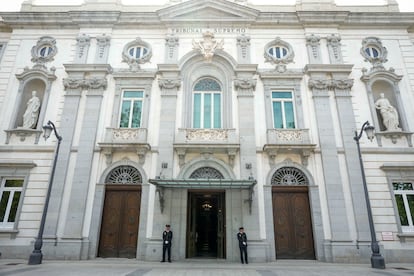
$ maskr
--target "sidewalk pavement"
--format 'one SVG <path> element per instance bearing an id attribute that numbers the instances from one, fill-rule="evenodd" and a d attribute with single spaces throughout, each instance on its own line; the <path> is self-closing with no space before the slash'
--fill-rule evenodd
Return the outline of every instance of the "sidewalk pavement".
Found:
<path id="1" fill-rule="evenodd" d="M 134 259 L 97 258 L 93 260 L 79 261 L 67 261 L 45 260 L 39 265 L 28 265 L 27 260 L 17 259 L 0 259 L 0 276 L 6 276 L 10 275 L 17 276 L 31 275 L 60 276 L 87 276 L 95 275 L 102 276 L 116 276 L 120 275 L 125 276 L 156 276 L 160 275 L 165 276 L 228 276 L 232 275 L 243 276 L 297 276 L 301 275 L 312 276 L 373 276 L 414 275 L 414 264 L 403 264 L 399 263 L 391 264 L 386 264 L 386 269 L 372 269 L 369 264 L 335 264 L 316 261 L 292 260 L 278 260 L 274 262 L 266 263 L 258 263 L 242 264 L 213 259 L 201 260 L 194 259 L 170 263 L 148 262 L 139 261 Z"/>

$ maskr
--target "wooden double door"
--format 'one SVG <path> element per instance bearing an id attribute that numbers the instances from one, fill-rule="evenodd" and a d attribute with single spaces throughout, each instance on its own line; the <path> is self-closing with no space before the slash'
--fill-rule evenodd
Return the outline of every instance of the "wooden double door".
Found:
<path id="1" fill-rule="evenodd" d="M 307 186 L 283 186 L 277 187 L 273 186 L 272 191 L 274 229 L 276 256 L 277 259 L 315 259 L 312 225 L 308 193 L 308 189 Z"/>
<path id="2" fill-rule="evenodd" d="M 138 233 L 141 199 L 141 185 L 107 185 L 106 188 L 103 213 L 102 219 L 100 239 L 98 253 L 99 257 L 106 257 L 135 258 L 137 249 Z"/>

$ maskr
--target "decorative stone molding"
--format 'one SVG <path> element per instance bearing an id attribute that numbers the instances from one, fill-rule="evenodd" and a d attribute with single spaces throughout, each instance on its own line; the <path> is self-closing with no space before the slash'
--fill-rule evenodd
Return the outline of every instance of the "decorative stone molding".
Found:
<path id="1" fill-rule="evenodd" d="M 217 50 L 223 50 L 224 40 L 216 41 L 214 38 L 214 33 L 210 32 L 211 31 L 206 31 L 203 35 L 203 41 L 198 41 L 198 42 L 193 39 L 192 43 L 193 45 L 193 49 L 199 51 L 203 56 L 205 61 L 210 62 L 211 62 L 214 55 Z"/>
<path id="2" fill-rule="evenodd" d="M 319 79 L 311 78 L 310 80 L 309 78 L 308 84 L 309 88 L 313 89 L 322 90 L 329 90 L 332 86 L 332 81 L 327 79 Z"/>
<path id="3" fill-rule="evenodd" d="M 236 153 L 240 148 L 238 137 L 234 129 L 179 129 L 176 138 L 175 136 L 174 148 L 178 155 L 180 166 L 185 165 L 185 156 L 189 153 L 196 153 L 200 154 L 206 158 L 211 158 L 215 153 L 227 154 L 229 165 L 233 166 Z"/>
<path id="4" fill-rule="evenodd" d="M 376 132 L 375 135 L 376 138 L 379 146 L 382 146 L 382 137 L 386 138 L 391 140 L 393 144 L 396 144 L 398 140 L 402 138 L 403 137 L 405 137 L 407 141 L 409 147 L 413 147 L 412 138 L 413 133 L 412 132 L 396 131 L 384 131 L 380 132 Z"/>
<path id="5" fill-rule="evenodd" d="M 213 140 L 218 141 L 216 140 L 224 141 L 228 139 L 228 131 L 225 129 L 187 129 L 186 134 L 186 138 L 188 141 L 192 141 L 196 140 L 201 141 L 211 141 Z"/>
<path id="6" fill-rule="evenodd" d="M 134 71 L 138 71 L 140 68 L 139 64 L 143 64 L 149 62 L 152 56 L 152 48 L 150 44 L 144 41 L 139 37 L 138 36 L 135 40 L 130 42 L 125 45 L 122 54 L 122 61 L 127 63 L 130 67 L 130 70 Z M 138 57 L 134 57 L 130 55 L 129 51 L 130 51 L 132 47 L 141 47 L 142 51 L 143 51 L 142 55 Z"/>
<path id="7" fill-rule="evenodd" d="M 278 153 L 295 153 L 300 155 L 304 166 L 307 166 L 309 157 L 316 147 L 316 144 L 311 144 L 310 140 L 309 131 L 308 129 L 267 129 L 267 142 L 264 147 L 264 151 L 268 154 L 269 158 L 269 163 L 272 167 L 275 163 L 274 161 Z"/>
<path id="8" fill-rule="evenodd" d="M 67 78 L 63 79 L 63 83 L 65 90 L 68 89 L 99 89 L 101 88 L 105 90 L 107 86 L 107 80 L 104 78 L 98 78 L 94 77 L 94 78 L 81 79 L 71 78 Z"/>
<path id="9" fill-rule="evenodd" d="M 77 38 L 76 52 L 75 59 L 74 63 L 86 63 L 88 54 L 88 52 L 90 45 L 90 36 L 85 34 L 80 34 Z"/>
<path id="10" fill-rule="evenodd" d="M 97 46 L 95 58 L 95 62 L 98 63 L 106 63 L 109 51 L 110 41 L 111 38 L 108 36 L 104 34 L 101 36 L 99 36 L 96 38 L 97 42 Z"/>
<path id="11" fill-rule="evenodd" d="M 354 82 L 353 79 L 333 79 L 332 82 L 332 87 L 335 89 L 346 90 L 350 90 L 352 87 Z"/>
<path id="12" fill-rule="evenodd" d="M 257 80 L 250 78 L 238 78 L 234 80 L 234 85 L 235 89 L 239 92 L 239 95 L 237 96 L 241 96 L 242 95 L 240 94 L 253 96 L 253 93 L 252 93 L 255 89 L 257 81 Z"/>
<path id="13" fill-rule="evenodd" d="M 35 63 L 34 68 L 41 68 L 46 69 L 46 68 L 45 64 L 54 60 L 54 57 L 57 53 L 56 41 L 53 37 L 47 36 L 42 36 L 38 41 L 36 45 L 32 47 L 31 52 L 32 57 L 31 61 Z"/>
<path id="14" fill-rule="evenodd" d="M 81 89 L 83 87 L 84 79 L 68 78 L 64 78 L 63 81 L 63 85 L 65 89 L 65 90 L 70 89 Z"/>
<path id="15" fill-rule="evenodd" d="M 167 90 L 174 89 L 179 89 L 181 85 L 181 79 L 177 78 L 169 79 L 163 78 L 158 80 L 159 86 L 162 89 L 169 89 Z"/>
<path id="16" fill-rule="evenodd" d="M 370 70 L 371 72 L 376 71 L 380 71 L 385 70 L 383 63 L 387 62 L 387 56 L 388 52 L 386 48 L 382 45 L 382 43 L 380 39 L 376 37 L 368 37 L 362 40 L 362 46 L 360 50 L 361 55 L 364 57 L 365 61 L 367 61 L 371 63 L 373 67 Z"/>
<path id="17" fill-rule="evenodd" d="M 342 51 L 341 50 L 341 45 L 340 40 L 341 42 L 341 37 L 338 35 L 333 34 L 331 35 L 326 37 L 328 50 L 330 59 L 330 62 L 334 64 L 339 64 L 343 63 Z"/>
<path id="18" fill-rule="evenodd" d="M 331 90 L 335 89 L 342 90 L 348 90 L 352 88 L 353 84 L 353 80 L 351 79 L 324 79 L 310 78 L 308 82 L 308 84 L 309 88 L 313 89 L 322 90 Z"/>
<path id="19" fill-rule="evenodd" d="M 14 136 L 20 137 L 20 141 L 23 142 L 25 141 L 27 137 L 29 137 L 33 135 L 35 136 L 35 140 L 34 144 L 38 144 L 40 136 L 43 132 L 40 130 L 32 129 L 20 128 L 19 126 L 19 128 L 7 130 L 3 130 L 6 132 L 6 139 L 5 144 L 9 144 L 10 140 L 13 134 Z"/>
<path id="20" fill-rule="evenodd" d="M 250 63 L 250 36 L 245 36 L 247 35 L 243 34 L 239 36 L 238 35 L 237 39 L 238 59 L 240 63 Z"/>
<path id="21" fill-rule="evenodd" d="M 280 73 L 283 73 L 287 71 L 286 65 L 292 62 L 293 62 L 294 56 L 294 52 L 292 46 L 288 43 L 284 41 L 279 37 L 276 37 L 276 39 L 266 44 L 264 54 L 265 62 L 268 62 L 276 66 L 275 70 Z M 281 47 L 286 49 L 286 55 L 285 55 L 278 57 L 274 54 L 271 54 L 271 50 L 269 50 L 274 48 L 275 47 Z"/>
<path id="22" fill-rule="evenodd" d="M 105 90 L 107 86 L 107 80 L 106 78 L 102 78 L 92 77 L 94 78 L 89 78 L 85 79 L 83 84 L 85 89 L 101 89 Z"/>
<path id="23" fill-rule="evenodd" d="M 308 52 L 309 60 L 310 63 L 322 63 L 320 49 L 320 37 L 313 34 L 306 36 L 306 44 Z"/>
<path id="24" fill-rule="evenodd" d="M 179 38 L 173 34 L 168 34 L 166 38 L 165 37 L 166 44 L 165 42 L 166 54 L 166 60 L 172 62 L 176 62 L 178 58 L 178 54 Z"/>

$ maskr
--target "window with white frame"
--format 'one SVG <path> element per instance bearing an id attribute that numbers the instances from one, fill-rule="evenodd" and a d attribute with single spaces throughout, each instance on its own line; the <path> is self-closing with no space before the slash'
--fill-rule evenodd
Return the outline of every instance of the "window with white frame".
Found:
<path id="1" fill-rule="evenodd" d="M 393 182 L 393 186 L 394 194 L 400 220 L 401 227 L 403 232 L 414 232 L 414 223 L 413 225 L 414 217 L 414 194 L 413 183 L 409 182 Z"/>
<path id="2" fill-rule="evenodd" d="M 272 97 L 271 99 L 272 103 L 273 123 L 273 127 L 276 128 L 291 129 L 296 127 L 295 120 L 295 116 L 293 98 L 293 93 L 290 91 L 272 91 Z"/>
<path id="3" fill-rule="evenodd" d="M 3 178 L 1 182 L 0 191 L 0 228 L 13 228 L 15 224 L 20 203 L 24 180 L 22 179 L 11 179 Z"/>
<path id="4" fill-rule="evenodd" d="M 128 49 L 128 53 L 130 57 L 136 59 L 140 59 L 144 57 L 144 56 L 148 54 L 148 52 L 149 52 L 147 48 L 142 46 L 134 46 Z"/>
<path id="5" fill-rule="evenodd" d="M 219 83 L 215 80 L 210 78 L 206 78 L 198 81 L 194 87 L 193 92 L 193 128 L 222 128 L 222 96 L 221 87 Z"/>
<path id="6" fill-rule="evenodd" d="M 137 90 L 125 90 L 122 94 L 121 110 L 120 114 L 119 127 L 122 128 L 140 128 L 142 123 L 142 115 L 144 96 L 144 92 Z"/>

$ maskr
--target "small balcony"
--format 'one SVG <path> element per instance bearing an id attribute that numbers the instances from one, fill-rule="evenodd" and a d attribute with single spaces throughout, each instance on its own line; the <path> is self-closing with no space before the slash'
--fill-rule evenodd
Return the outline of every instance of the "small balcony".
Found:
<path id="1" fill-rule="evenodd" d="M 239 143 L 239 139 L 236 133 L 235 129 L 190 129 L 178 129 L 178 132 L 175 138 L 174 147 L 179 157 L 179 163 L 181 167 L 185 162 L 185 155 L 188 153 L 195 153 L 206 154 L 223 153 L 227 154 L 229 158 L 229 164 L 233 166 L 235 156 L 240 147 Z"/>
<path id="2" fill-rule="evenodd" d="M 275 156 L 280 153 L 293 153 L 301 155 L 303 165 L 307 165 L 308 158 L 311 152 L 313 152 L 317 144 L 312 144 L 310 140 L 309 129 L 267 129 L 267 142 L 264 146 L 264 150 L 269 156 L 271 164 L 273 164 Z"/>
<path id="3" fill-rule="evenodd" d="M 105 137 L 103 142 L 98 143 L 99 147 L 101 148 L 107 159 L 107 164 L 112 163 L 112 156 L 114 152 L 119 151 L 135 151 L 139 157 L 139 161 L 141 164 L 145 164 L 145 154 L 150 150 L 150 146 L 147 141 L 147 128 L 106 128 Z"/>

